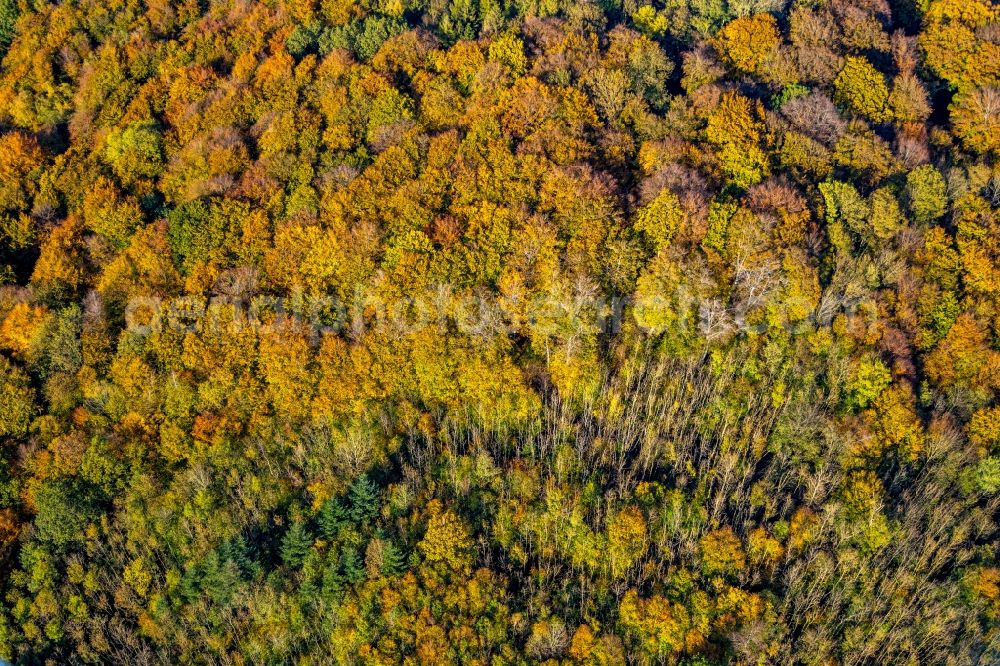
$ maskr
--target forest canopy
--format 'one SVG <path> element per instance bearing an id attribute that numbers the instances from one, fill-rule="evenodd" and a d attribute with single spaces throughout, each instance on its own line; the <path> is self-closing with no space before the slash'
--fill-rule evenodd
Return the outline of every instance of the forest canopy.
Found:
<path id="1" fill-rule="evenodd" d="M 618 664 L 739 665 L 984 664 L 1000 661 L 1000 6 L 983 0 L 0 0 L 0 657 L 17 664 Z"/>

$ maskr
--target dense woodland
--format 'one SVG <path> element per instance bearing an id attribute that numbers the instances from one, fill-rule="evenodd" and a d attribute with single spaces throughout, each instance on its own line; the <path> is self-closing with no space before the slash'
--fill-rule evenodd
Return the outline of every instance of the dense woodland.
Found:
<path id="1" fill-rule="evenodd" d="M 990 664 L 1000 660 L 1000 6 L 976 0 L 0 0 L 0 655 L 18 664 L 804 664 Z"/>

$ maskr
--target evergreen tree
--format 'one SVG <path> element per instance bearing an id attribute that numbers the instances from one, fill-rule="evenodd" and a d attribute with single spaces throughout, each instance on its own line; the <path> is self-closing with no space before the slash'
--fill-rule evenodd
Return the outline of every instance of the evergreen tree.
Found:
<path id="1" fill-rule="evenodd" d="M 260 571 L 260 565 L 253 559 L 251 551 L 244 536 L 238 536 L 224 542 L 219 549 L 219 555 L 222 560 L 229 560 L 235 563 L 243 578 L 252 578 Z"/>
<path id="2" fill-rule="evenodd" d="M 381 571 L 384 576 L 395 576 L 399 575 L 405 571 L 407 567 L 407 557 L 405 552 L 391 540 L 385 540 L 382 555 L 382 562 Z"/>
<path id="3" fill-rule="evenodd" d="M 232 559 L 222 559 L 218 553 L 214 551 L 208 554 L 200 566 L 199 587 L 202 593 L 207 596 L 217 607 L 224 607 L 229 604 L 241 581 L 239 569 L 237 565 Z"/>
<path id="4" fill-rule="evenodd" d="M 342 598 L 345 583 L 345 579 L 341 571 L 341 560 L 339 551 L 336 549 L 332 549 L 328 555 L 326 565 L 324 569 L 321 584 L 321 591 L 324 597 L 329 600 L 338 601 Z"/>
<path id="5" fill-rule="evenodd" d="M 326 540 L 331 541 L 335 539 L 341 529 L 347 524 L 349 516 L 339 499 L 335 498 L 331 498 L 324 503 L 321 508 L 318 517 L 318 521 L 321 533 Z"/>
<path id="6" fill-rule="evenodd" d="M 287 566 L 294 567 L 300 566 L 312 547 L 313 537 L 308 528 L 303 522 L 293 522 L 283 537 L 280 551 L 282 559 Z"/>
<path id="7" fill-rule="evenodd" d="M 365 474 L 357 478 L 351 485 L 349 491 L 350 508 L 349 513 L 351 520 L 362 528 L 366 527 L 378 514 L 379 508 L 379 493 L 378 488 Z"/>
<path id="8" fill-rule="evenodd" d="M 344 581 L 348 584 L 355 585 L 365 580 L 366 576 L 366 572 L 363 561 L 356 548 L 352 546 L 346 546 L 341 550 L 340 567 Z"/>

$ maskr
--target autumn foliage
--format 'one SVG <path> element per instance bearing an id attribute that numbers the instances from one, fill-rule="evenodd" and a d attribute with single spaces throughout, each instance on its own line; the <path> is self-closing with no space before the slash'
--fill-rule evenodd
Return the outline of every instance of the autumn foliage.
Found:
<path id="1" fill-rule="evenodd" d="M 19 664 L 681 664 L 983 664 L 1000 662 L 1000 12 L 990 0 L 606 0 L 0 1 L 0 659 Z"/>

